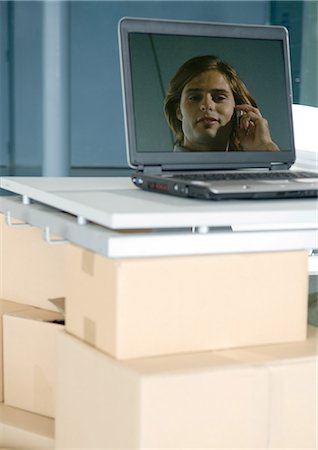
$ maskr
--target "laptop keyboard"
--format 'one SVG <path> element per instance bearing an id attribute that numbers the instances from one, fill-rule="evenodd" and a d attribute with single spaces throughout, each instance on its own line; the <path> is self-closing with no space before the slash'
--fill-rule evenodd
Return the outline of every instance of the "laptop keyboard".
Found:
<path id="1" fill-rule="evenodd" d="M 234 180 L 249 180 L 253 179 L 258 180 L 280 180 L 306 178 L 318 178 L 318 174 L 304 171 L 286 171 L 280 172 L 276 171 L 260 172 L 241 172 L 219 172 L 179 174 L 176 177 L 183 180 L 197 181 L 211 181 Z"/>

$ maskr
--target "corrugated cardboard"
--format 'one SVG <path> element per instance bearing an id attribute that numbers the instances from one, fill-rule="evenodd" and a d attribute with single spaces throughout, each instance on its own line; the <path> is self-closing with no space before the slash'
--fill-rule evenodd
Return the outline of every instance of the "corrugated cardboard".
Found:
<path id="1" fill-rule="evenodd" d="M 27 306 L 23 304 L 12 302 L 0 299 L 0 402 L 4 401 L 3 400 L 3 314 L 8 313 L 25 310 Z M 0 270 L 1 272 L 1 267 Z"/>
<path id="2" fill-rule="evenodd" d="M 42 236 L 42 230 L 32 226 L 24 228 L 15 227 L 11 227 L 5 224 L 4 216 L 0 213 L 0 233 L 1 237 L 0 246 L 1 267 L 0 290 L 0 298 L 2 298 L 55 311 L 55 306 L 47 300 L 65 296 L 65 255 L 67 244 L 59 245 L 51 245 L 45 242 Z"/>
<path id="3" fill-rule="evenodd" d="M 237 347 L 304 340 L 306 336 L 308 277 L 307 270 L 307 252 L 296 252 L 149 258 L 119 259 L 109 259 L 70 244 L 67 251 L 66 324 L 67 331 L 109 354 L 120 359 Z"/>
<path id="4" fill-rule="evenodd" d="M 31 308 L 20 313 L 12 314 L 4 314 L 3 319 L 3 342 L 4 364 L 4 398 L 5 404 L 49 417 L 54 417 L 56 358 L 56 332 L 64 326 L 62 324 L 52 322 L 63 318 L 61 314 L 37 308 Z"/>
<path id="5" fill-rule="evenodd" d="M 248 348 L 228 351 L 207 352 L 120 361 L 114 359 L 65 332 L 58 334 L 58 366 L 56 412 L 56 450 L 104 448 L 118 449 L 129 448 L 136 450 L 147 449 L 216 449 L 315 448 L 317 416 L 316 406 L 317 373 L 314 365 L 317 361 L 316 349 L 318 333 L 315 329 L 310 331 L 309 340 L 301 343 Z"/>

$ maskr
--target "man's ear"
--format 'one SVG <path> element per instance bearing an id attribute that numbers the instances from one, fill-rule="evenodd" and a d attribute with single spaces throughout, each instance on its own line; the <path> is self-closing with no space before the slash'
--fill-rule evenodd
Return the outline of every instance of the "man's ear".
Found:
<path id="1" fill-rule="evenodd" d="M 178 105 L 176 112 L 176 116 L 178 120 L 182 121 L 183 117 L 179 106 Z"/>

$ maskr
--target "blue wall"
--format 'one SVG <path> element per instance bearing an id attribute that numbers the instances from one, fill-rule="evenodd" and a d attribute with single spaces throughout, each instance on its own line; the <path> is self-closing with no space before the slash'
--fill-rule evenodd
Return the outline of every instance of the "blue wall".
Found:
<path id="1" fill-rule="evenodd" d="M 156 17 L 240 23 L 269 23 L 269 1 L 207 1 L 91 1 L 69 2 L 70 14 L 70 40 L 71 70 L 70 80 L 71 128 L 71 165 L 78 168 L 127 167 L 126 157 L 117 34 L 117 23 L 122 16 Z M 12 108 L 14 121 L 14 148 L 13 156 L 17 167 L 28 169 L 31 175 L 40 171 L 42 160 L 42 100 L 42 2 L 22 2 L 11 2 L 14 67 Z"/>

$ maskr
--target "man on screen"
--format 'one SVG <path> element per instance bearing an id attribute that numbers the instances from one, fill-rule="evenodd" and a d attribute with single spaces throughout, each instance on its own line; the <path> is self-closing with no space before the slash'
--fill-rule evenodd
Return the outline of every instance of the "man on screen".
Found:
<path id="1" fill-rule="evenodd" d="M 267 120 L 263 118 L 254 99 L 233 68 L 214 55 L 196 56 L 185 62 L 178 70 L 170 82 L 169 89 L 164 101 L 164 110 L 167 121 L 175 136 L 175 146 L 174 151 L 199 151 L 203 152 L 212 151 L 279 151 L 278 145 L 272 140 Z"/>

